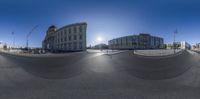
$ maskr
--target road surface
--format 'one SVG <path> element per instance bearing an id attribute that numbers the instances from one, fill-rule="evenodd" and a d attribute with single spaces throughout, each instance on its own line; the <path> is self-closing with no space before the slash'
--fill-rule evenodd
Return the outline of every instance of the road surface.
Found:
<path id="1" fill-rule="evenodd" d="M 200 55 L 196 53 L 189 52 L 185 52 L 182 58 L 168 58 L 166 63 L 164 58 L 159 58 L 153 59 L 150 57 L 146 58 L 145 61 L 141 60 L 137 56 L 128 51 L 112 55 L 108 55 L 97 53 L 85 53 L 87 52 L 78 53 L 66 56 L 52 57 L 29 57 L 19 56 L 4 54 L 0 53 L 0 99 L 199 99 L 200 95 Z M 175 73 L 176 75 L 170 75 L 168 72 Z M 183 63 L 185 68 L 179 68 Z M 149 59 L 152 60 L 155 62 L 150 62 Z M 166 67 L 161 69 L 161 66 Z M 174 71 L 180 72 L 177 74 Z M 164 71 L 164 75 L 162 75 Z M 178 70 L 183 69 L 185 70 Z"/>

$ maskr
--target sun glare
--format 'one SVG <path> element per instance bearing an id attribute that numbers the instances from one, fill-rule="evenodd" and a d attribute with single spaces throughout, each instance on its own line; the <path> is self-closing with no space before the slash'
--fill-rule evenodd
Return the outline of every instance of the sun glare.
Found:
<path id="1" fill-rule="evenodd" d="M 102 37 L 98 36 L 100 37 L 97 37 L 97 41 L 100 42 L 103 40 Z"/>

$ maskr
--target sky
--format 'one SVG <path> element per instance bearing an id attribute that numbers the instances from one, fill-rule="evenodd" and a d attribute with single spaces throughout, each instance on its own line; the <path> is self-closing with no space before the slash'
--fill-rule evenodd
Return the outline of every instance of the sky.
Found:
<path id="1" fill-rule="evenodd" d="M 152 35 L 157 36 L 163 37 L 165 43 L 173 43 L 173 32 L 177 29 L 179 34 L 176 34 L 176 41 L 186 41 L 192 44 L 199 43 L 200 41 L 200 1 L 196 0 L 0 0 L 0 41 L 5 42 L 11 45 L 13 44 L 13 38 L 15 37 L 15 45 L 24 47 L 26 44 L 26 35 L 37 25 L 39 26 L 34 30 L 29 38 L 29 46 L 34 47 L 42 47 L 42 41 L 44 38 L 47 30 L 50 25 L 54 25 L 59 28 L 66 25 L 73 23 L 82 22 L 87 22 L 88 25 L 87 30 L 87 46 L 96 44 L 101 43 L 107 43 L 108 40 L 119 37 L 124 36 L 142 33 L 148 33 Z M 99 37 L 103 38 L 101 42 L 97 41 Z M 14 31 L 14 36 L 12 34 Z"/>

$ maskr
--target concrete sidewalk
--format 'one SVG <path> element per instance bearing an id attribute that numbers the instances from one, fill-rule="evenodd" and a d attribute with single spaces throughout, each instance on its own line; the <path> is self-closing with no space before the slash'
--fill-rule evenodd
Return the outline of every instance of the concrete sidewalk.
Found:
<path id="1" fill-rule="evenodd" d="M 134 53 L 139 55 L 148 56 L 163 56 L 170 55 L 174 54 L 174 50 L 173 49 L 169 50 L 163 49 L 156 49 L 152 50 L 134 50 Z M 178 53 L 183 50 L 180 49 L 178 50 L 176 50 L 175 53 Z"/>
<path id="2" fill-rule="evenodd" d="M 118 54 L 123 52 L 127 52 L 129 50 L 87 50 L 88 53 L 101 53 L 103 55 L 111 55 Z"/>
<path id="3" fill-rule="evenodd" d="M 7 54 L 20 56 L 31 57 L 61 57 L 65 56 L 76 55 L 77 53 L 77 55 L 81 53 L 87 53 L 84 51 L 80 52 L 76 52 L 64 53 L 51 53 L 41 54 L 37 54 L 23 53 L 13 53 L 4 51 L 0 51 L 0 53 L 5 54 L 3 53 Z"/>

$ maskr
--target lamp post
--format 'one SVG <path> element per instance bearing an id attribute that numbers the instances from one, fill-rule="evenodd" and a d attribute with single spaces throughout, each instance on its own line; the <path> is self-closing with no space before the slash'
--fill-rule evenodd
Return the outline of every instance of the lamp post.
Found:
<path id="1" fill-rule="evenodd" d="M 176 35 L 178 32 L 177 28 L 174 32 L 174 44 L 173 42 L 174 49 L 174 55 L 176 51 L 175 50 L 176 50 L 176 46 L 175 41 Z"/>
<path id="2" fill-rule="evenodd" d="M 12 48 L 16 47 L 15 46 L 15 33 L 13 32 L 11 33 L 13 37 L 13 47 Z"/>
<path id="3" fill-rule="evenodd" d="M 29 50 L 28 46 L 29 48 L 29 38 L 32 33 L 39 25 L 35 25 L 37 26 L 33 27 L 31 31 L 27 34 L 26 39 L 26 46 L 27 50 Z"/>

